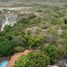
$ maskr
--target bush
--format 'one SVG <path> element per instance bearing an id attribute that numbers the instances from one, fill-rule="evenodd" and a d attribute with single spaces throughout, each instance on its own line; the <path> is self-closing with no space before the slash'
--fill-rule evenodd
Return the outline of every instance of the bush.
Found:
<path id="1" fill-rule="evenodd" d="M 56 47 L 52 45 L 48 45 L 48 46 L 43 47 L 43 49 L 42 49 L 44 52 L 45 53 L 49 56 L 50 60 L 50 64 L 55 64 L 57 56 L 57 52 Z"/>
<path id="2" fill-rule="evenodd" d="M 21 46 L 18 46 L 14 48 L 15 52 L 21 52 L 25 50 L 25 48 Z"/>
<path id="3" fill-rule="evenodd" d="M 31 52 L 26 56 L 24 56 L 20 57 L 18 61 L 17 60 L 14 66 L 15 67 L 46 67 L 50 62 L 49 61 L 49 57 L 38 51 L 36 52 Z"/>
<path id="4" fill-rule="evenodd" d="M 30 35 L 26 36 L 25 37 L 24 43 L 25 41 L 26 44 L 24 45 L 28 47 L 26 48 L 35 48 L 40 45 L 43 40 L 43 39 L 37 36 L 33 36 Z"/>
<path id="5" fill-rule="evenodd" d="M 65 24 L 67 24 L 67 18 L 65 18 L 64 21 Z"/>
<path id="6" fill-rule="evenodd" d="M 2 37 L 1 39 L 0 37 L 0 56 L 9 56 L 13 54 L 14 53 L 13 48 L 14 47 L 11 43 L 11 42 L 6 39 Z"/>
<path id="7" fill-rule="evenodd" d="M 18 22 L 25 24 L 29 25 L 27 24 L 31 22 L 29 21 L 32 20 L 37 17 L 36 16 L 35 14 L 22 14 L 20 15 L 19 16 Z"/>
<path id="8" fill-rule="evenodd" d="M 66 50 L 64 46 L 60 45 L 60 47 L 57 47 L 57 57 L 59 58 L 63 58 L 65 56 Z"/>
<path id="9" fill-rule="evenodd" d="M 20 57 L 18 61 L 15 62 L 15 66 L 14 64 L 13 67 L 27 67 L 25 65 L 29 62 L 29 58 L 28 60 L 27 56 L 23 56 L 21 57 Z"/>
<path id="10" fill-rule="evenodd" d="M 29 47 L 29 48 L 33 48 L 39 45 L 40 43 L 40 38 L 36 37 L 31 37 L 33 36 L 29 37 L 28 41 Z"/>
<path id="11" fill-rule="evenodd" d="M 67 8 L 67 4 L 63 5 L 66 7 L 64 8 Z"/>

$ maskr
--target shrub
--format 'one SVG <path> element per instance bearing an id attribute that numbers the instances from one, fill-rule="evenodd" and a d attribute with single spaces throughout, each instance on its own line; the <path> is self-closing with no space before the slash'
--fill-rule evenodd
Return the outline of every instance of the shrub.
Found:
<path id="1" fill-rule="evenodd" d="M 63 58 L 65 56 L 66 50 L 64 46 L 61 45 L 57 47 L 57 57 L 59 58 Z"/>
<path id="2" fill-rule="evenodd" d="M 25 35 L 25 40 L 23 41 L 27 44 L 24 46 L 27 46 L 29 48 L 35 48 L 40 45 L 43 40 L 43 39 L 37 36 L 33 36 L 30 35 L 26 36 Z"/>
<path id="3" fill-rule="evenodd" d="M 55 64 L 57 56 L 57 52 L 56 47 L 52 45 L 48 45 L 48 46 L 43 47 L 43 49 L 42 49 L 44 52 L 45 53 L 49 56 L 50 60 L 50 61 L 51 64 Z"/>
<path id="4" fill-rule="evenodd" d="M 29 48 L 33 48 L 39 45 L 40 43 L 40 38 L 36 37 L 31 37 L 33 36 L 29 37 L 28 41 L 29 47 Z"/>
<path id="5" fill-rule="evenodd" d="M 32 52 L 28 54 L 28 56 L 30 60 L 30 66 L 33 67 L 31 66 L 36 67 L 45 67 L 50 63 L 49 58 L 48 56 L 41 52 L 37 51 L 38 52 Z M 31 63 L 31 61 L 32 61 L 32 62 Z"/>
<path id="6" fill-rule="evenodd" d="M 24 56 L 20 57 L 18 61 L 17 60 L 14 66 L 15 67 L 46 67 L 50 62 L 49 61 L 49 57 L 38 51 L 36 52 L 31 52 L 26 56 Z"/>
<path id="7" fill-rule="evenodd" d="M 63 42 L 64 42 L 62 46 L 60 43 L 57 47 L 57 57 L 59 58 L 63 58 L 67 56 L 67 41 L 64 40 Z"/>
<path id="8" fill-rule="evenodd" d="M 29 58 L 28 60 L 27 56 L 23 56 L 21 57 L 20 57 L 18 61 L 15 62 L 15 66 L 14 64 L 13 67 L 27 67 L 25 65 L 29 62 Z"/>
<path id="9" fill-rule="evenodd" d="M 21 52 L 25 50 L 25 48 L 21 46 L 18 46 L 14 48 L 15 52 Z"/>
<path id="10" fill-rule="evenodd" d="M 11 43 L 11 42 L 6 39 L 2 37 L 1 39 L 0 37 L 0 56 L 9 56 L 13 54 L 14 53 L 13 48 L 14 47 Z"/>
<path id="11" fill-rule="evenodd" d="M 64 8 L 67 8 L 67 4 L 63 5 L 66 7 Z"/>
<path id="12" fill-rule="evenodd" d="M 65 24 L 67 24 L 67 18 L 65 18 L 64 21 Z"/>

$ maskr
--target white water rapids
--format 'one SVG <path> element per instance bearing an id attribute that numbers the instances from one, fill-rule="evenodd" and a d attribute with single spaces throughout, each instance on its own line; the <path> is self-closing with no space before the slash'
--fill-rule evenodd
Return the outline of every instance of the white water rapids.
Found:
<path id="1" fill-rule="evenodd" d="M 9 10 L 5 13 L 6 12 L 2 9 L 0 9 L 0 10 L 3 14 L 5 18 L 5 19 L 2 18 L 5 22 L 2 23 L 1 27 L 1 31 L 3 31 L 5 26 L 7 25 L 11 25 L 12 26 L 16 23 L 17 15 L 10 11 Z M 2 21 L 1 20 L 1 22 L 2 22 Z"/>

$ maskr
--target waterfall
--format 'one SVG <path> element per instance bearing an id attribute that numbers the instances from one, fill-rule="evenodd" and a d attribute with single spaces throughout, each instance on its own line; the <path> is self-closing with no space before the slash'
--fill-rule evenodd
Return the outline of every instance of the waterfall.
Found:
<path id="1" fill-rule="evenodd" d="M 1 26 L 1 31 L 3 31 L 5 26 L 7 25 L 11 25 L 12 26 L 16 23 L 17 15 L 15 15 L 12 11 L 11 13 L 9 9 L 6 13 L 5 13 L 3 9 L 0 9 L 1 12 L 2 10 L 2 14 L 3 13 L 5 17 L 5 21 Z"/>
<path id="2" fill-rule="evenodd" d="M 1 30 L 2 32 L 4 28 L 6 25 L 9 25 L 9 23 L 7 15 L 5 15 L 5 17 L 6 19 L 4 24 L 2 25 Z"/>

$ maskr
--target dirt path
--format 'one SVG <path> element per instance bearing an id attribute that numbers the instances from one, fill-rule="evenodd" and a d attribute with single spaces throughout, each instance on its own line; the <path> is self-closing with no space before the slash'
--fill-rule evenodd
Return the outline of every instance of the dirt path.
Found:
<path id="1" fill-rule="evenodd" d="M 31 50 L 26 50 L 23 52 L 14 54 L 11 58 L 9 62 L 6 67 L 12 67 L 12 66 L 18 58 L 19 57 L 23 55 L 27 55 L 30 51 L 31 53 Z"/>

